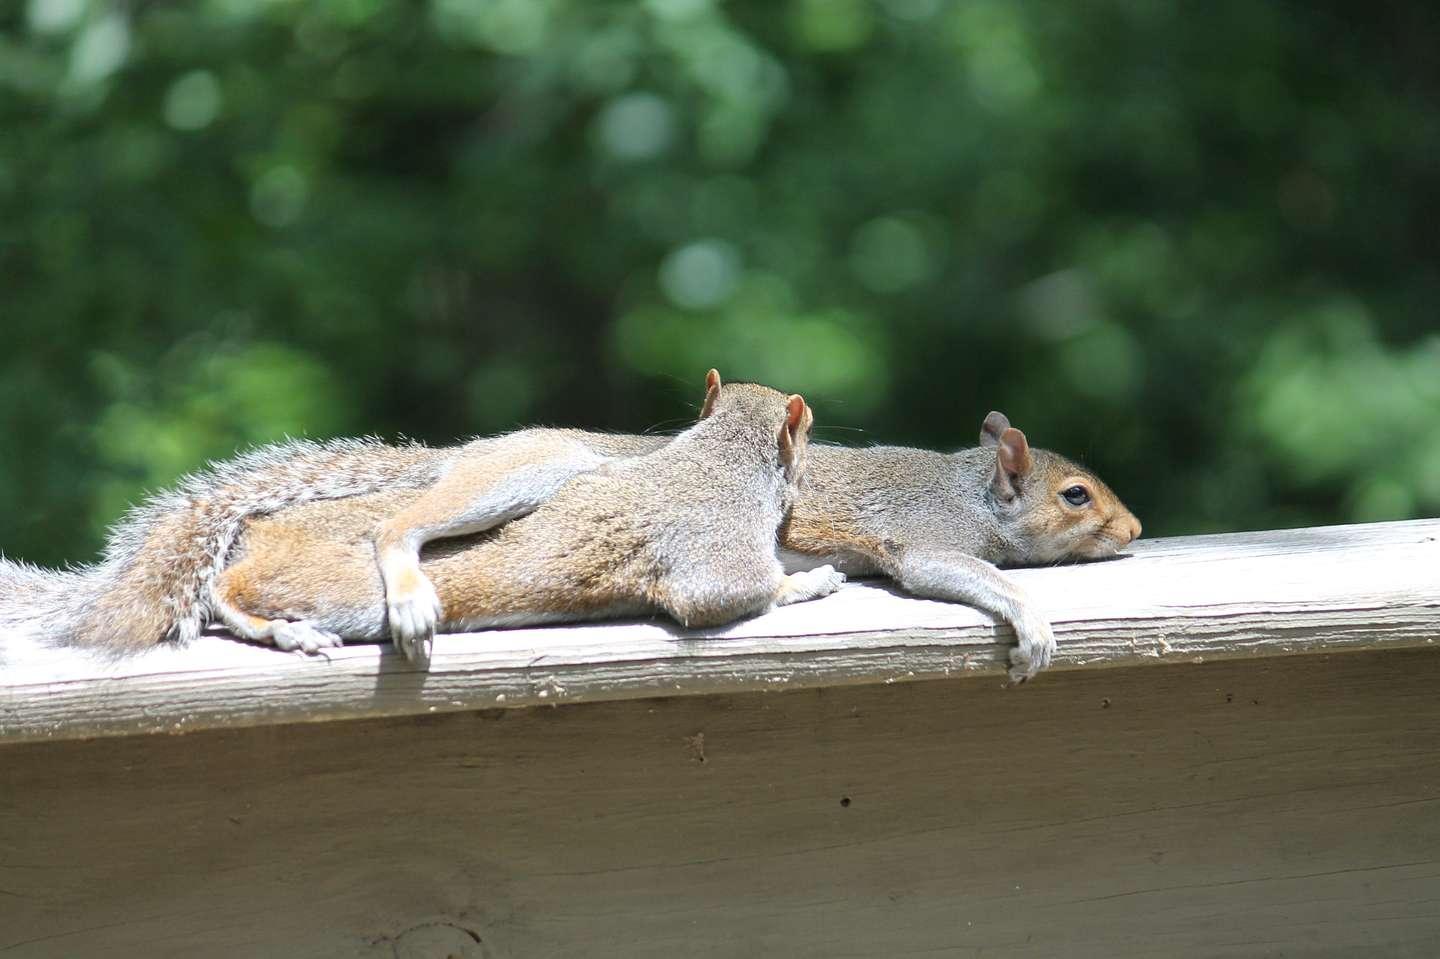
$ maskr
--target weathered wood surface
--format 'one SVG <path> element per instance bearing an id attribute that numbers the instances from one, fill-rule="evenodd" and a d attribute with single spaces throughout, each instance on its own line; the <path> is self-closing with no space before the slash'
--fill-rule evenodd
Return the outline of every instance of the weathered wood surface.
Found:
<path id="1" fill-rule="evenodd" d="M 223 957 L 586 959 L 943 957 L 1001 959 L 1153 957 L 1430 958 L 1440 954 L 1440 657 L 1428 649 L 1061 672 L 1016 693 L 973 679 L 624 702 L 7 746 L 0 750 L 0 955 L 9 959 Z"/>
<path id="2" fill-rule="evenodd" d="M 310 659 L 211 637 L 186 650 L 166 650 L 113 665 L 56 653 L 12 660 L 0 668 L 0 743 L 334 719 L 408 715 L 470 709 L 937 678 L 966 672 L 1000 676 L 1012 634 L 989 617 L 960 605 L 912 599 L 878 585 L 857 583 L 824 600 L 793 606 L 702 636 L 653 622 L 510 630 L 438 639 L 430 672 L 419 672 L 383 646 L 355 646 Z M 1401 647 L 1433 643 L 1440 634 L 1440 519 L 1412 522 L 1140 541 L 1122 559 L 1085 565 L 1019 570 L 1014 573 L 1052 618 L 1061 647 L 1056 669 Z"/>

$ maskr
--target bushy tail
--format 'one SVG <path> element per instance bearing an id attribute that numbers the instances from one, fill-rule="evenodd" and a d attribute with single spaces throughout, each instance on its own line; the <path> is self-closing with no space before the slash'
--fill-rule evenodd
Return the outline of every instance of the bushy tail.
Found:
<path id="1" fill-rule="evenodd" d="M 85 570 L 55 573 L 7 563 L 3 575 L 21 578 L 44 599 L 14 614 L 29 629 L 49 630 L 54 642 L 120 653 L 148 648 L 165 641 L 185 643 L 199 635 L 209 615 L 210 588 L 247 519 L 306 502 L 430 485 L 449 460 L 449 452 L 419 445 L 391 446 L 372 439 L 323 442 L 295 441 L 262 448 L 183 478 L 175 491 L 161 494 L 134 509 L 113 528 L 104 562 Z M 0 605 L 0 624 L 7 615 Z"/>
<path id="2" fill-rule="evenodd" d="M 107 589 L 107 572 L 101 565 L 62 571 L 54 571 L 0 558 L 0 663 L 19 657 L 25 648 L 47 645 L 74 632 L 79 622 L 79 612 Z"/>

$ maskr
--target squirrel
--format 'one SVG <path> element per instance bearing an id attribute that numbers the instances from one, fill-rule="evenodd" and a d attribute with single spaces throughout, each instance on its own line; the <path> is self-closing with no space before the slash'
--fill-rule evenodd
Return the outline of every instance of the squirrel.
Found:
<path id="1" fill-rule="evenodd" d="M 1020 641 L 1012 654 L 1011 680 L 1021 684 L 1049 665 L 1056 646 L 1050 626 L 1019 586 L 993 563 L 1040 563 L 1111 556 L 1141 533 L 1140 523 L 1097 476 L 1053 452 L 1033 449 L 1002 413 L 991 411 L 982 424 L 979 447 L 949 454 L 895 447 L 853 449 L 813 446 L 803 484 L 778 532 L 786 571 L 888 576 L 912 594 L 965 602 L 996 613 L 1012 624 Z M 355 638 L 378 638 L 385 622 L 376 568 L 362 545 L 375 529 L 412 510 L 417 518 L 430 510 L 417 508 L 432 492 L 402 502 L 396 494 L 306 506 L 251 525 L 246 556 L 217 582 L 217 610 L 258 601 L 276 616 L 284 612 L 330 623 Z M 476 543 L 456 538 L 428 552 L 422 569 L 418 560 L 412 574 L 427 582 L 423 591 L 411 584 L 405 588 L 437 597 L 444 624 L 459 629 L 518 624 L 518 620 L 494 615 L 501 603 L 489 583 L 493 564 L 532 554 L 534 547 L 504 533 L 525 527 L 523 519 Z M 569 433 L 563 441 L 579 445 L 554 461 L 583 471 L 592 434 Z M 475 501 L 496 504 L 495 517 L 502 521 L 521 497 L 495 492 L 482 486 Z M 653 447 L 656 438 L 604 436 L 607 453 L 640 447 Z M 567 487 L 542 509 L 555 516 L 571 512 Z M 564 607 L 568 593 L 561 590 L 546 601 Z M 545 488 L 525 477 L 521 485 L 533 494 Z M 657 453 L 642 454 L 621 463 L 642 463 Z M 255 581 L 266 581 L 269 592 L 257 597 Z M 555 620 L 558 616 L 523 619 L 524 623 Z M 468 523 L 483 511 L 471 505 Z M 326 570 L 321 581 L 310 571 Z"/>
<path id="2" fill-rule="evenodd" d="M 302 504 L 383 492 L 417 493 L 377 536 L 377 546 L 387 542 L 397 615 L 391 627 L 403 649 L 421 646 L 435 606 L 404 556 L 430 539 L 465 531 L 469 514 L 493 509 L 484 481 L 475 505 L 471 493 L 477 470 L 498 455 L 525 458 L 527 445 L 538 442 L 558 468 L 551 484 L 594 462 L 651 453 L 669 441 L 665 436 L 527 430 L 453 447 L 387 446 L 376 440 L 302 441 L 267 447 L 185 478 L 176 489 L 136 508 L 116 526 L 100 564 L 57 572 L 0 559 L 0 635 L 61 643 L 120 654 L 196 637 L 212 614 L 212 586 L 246 520 Z M 791 572 L 829 561 L 851 575 L 884 574 L 915 595 L 970 604 L 1010 622 L 1020 642 L 1012 653 L 1012 677 L 1021 682 L 1048 664 L 1055 646 L 1049 624 L 1015 582 L 994 566 L 1101 557 L 1120 550 L 1141 533 L 1140 523 L 1097 476 L 1055 453 L 1029 447 L 1024 435 L 996 411 L 981 424 L 980 446 L 948 454 L 900 447 L 848 448 L 811 444 L 807 480 L 779 534 L 783 558 Z M 512 505 L 517 514 L 534 505 L 517 496 Z M 577 458 L 568 468 L 553 444 Z M 422 532 L 406 541 L 404 524 Z"/>
<path id="3" fill-rule="evenodd" d="M 978 446 L 948 454 L 901 447 L 848 448 L 815 446 L 805 486 L 779 536 L 787 569 L 800 569 L 824 561 L 851 576 L 882 575 L 913 595 L 964 603 L 995 614 L 1013 626 L 1018 642 L 1011 654 L 1010 680 L 1021 684 L 1049 665 L 1056 647 L 1050 624 L 1018 584 L 995 565 L 1032 565 L 1111 556 L 1141 536 L 1141 523 L 1097 475 L 1054 452 L 1031 448 L 1024 434 L 999 411 L 991 411 L 982 422 Z"/>
<path id="4" fill-rule="evenodd" d="M 814 416 L 801 398 L 753 384 L 722 384 L 718 372 L 709 371 L 705 406 L 698 423 L 653 452 L 604 462 L 572 434 L 552 430 L 527 448 L 541 463 L 513 463 L 514 449 L 467 469 L 472 479 L 484 479 L 483 488 L 473 486 L 465 520 L 448 528 L 471 533 L 427 550 L 423 574 L 426 595 L 438 598 L 439 624 L 453 631 L 665 612 L 685 627 L 708 628 L 781 605 L 829 595 L 846 579 L 831 566 L 785 575 L 776 550 L 776 532 L 795 498 Z M 309 503 L 250 521 L 236 544 L 237 556 L 214 581 L 213 604 L 223 623 L 241 635 L 312 650 L 350 639 L 382 639 L 395 608 L 373 551 L 383 543 L 376 533 L 407 513 L 425 494 L 385 492 L 343 500 Z M 429 659 L 428 641 L 408 650 L 421 663 Z M 423 537 L 418 535 L 399 548 L 407 557 Z M 413 571 L 391 570 L 403 579 Z"/>

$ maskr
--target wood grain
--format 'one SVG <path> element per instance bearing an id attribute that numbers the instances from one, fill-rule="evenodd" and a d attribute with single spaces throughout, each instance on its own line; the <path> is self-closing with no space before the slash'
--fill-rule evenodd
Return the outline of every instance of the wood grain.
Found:
<path id="1" fill-rule="evenodd" d="M 1061 672 L 1018 693 L 969 679 L 610 703 L 5 746 L 0 752 L 0 957 L 306 957 L 321 959 L 812 957 L 1008 959 L 1432 957 L 1440 953 L 1440 655 L 1409 650 Z"/>
<path id="2" fill-rule="evenodd" d="M 210 636 L 186 650 L 162 650 L 113 664 L 55 652 L 9 660 L 0 671 L 0 743 L 58 739 L 552 704 L 906 681 L 966 674 L 1000 677 L 1011 636 L 1009 629 L 965 606 L 907 598 L 882 585 L 856 583 L 821 601 L 799 604 L 707 634 L 686 633 L 655 621 L 496 631 L 438 639 L 431 670 L 421 673 L 383 646 L 355 646 L 310 659 Z M 1141 541 L 1124 558 L 1102 563 L 1014 571 L 1055 624 L 1060 644 L 1057 670 L 1432 645 L 1440 634 L 1440 520 L 1423 521 Z"/>

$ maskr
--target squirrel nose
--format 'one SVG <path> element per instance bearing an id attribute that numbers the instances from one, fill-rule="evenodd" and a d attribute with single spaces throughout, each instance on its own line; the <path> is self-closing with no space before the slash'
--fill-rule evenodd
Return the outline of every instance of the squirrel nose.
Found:
<path id="1" fill-rule="evenodd" d="M 1130 537 L 1130 542 L 1132 542 L 1140 537 L 1142 530 L 1142 526 L 1138 519 L 1133 516 L 1129 516 L 1128 530 Z"/>

